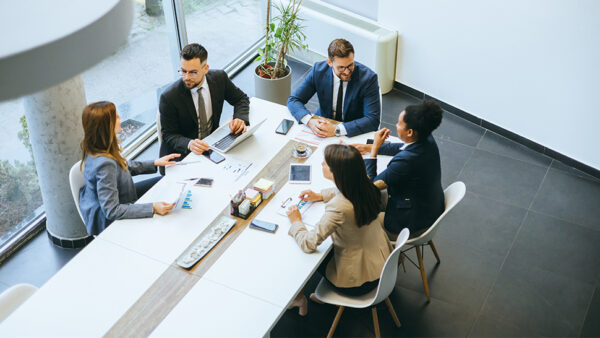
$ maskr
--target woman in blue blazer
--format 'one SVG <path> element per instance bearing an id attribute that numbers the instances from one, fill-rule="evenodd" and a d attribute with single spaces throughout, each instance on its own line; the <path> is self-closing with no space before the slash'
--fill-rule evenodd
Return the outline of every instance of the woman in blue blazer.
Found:
<path id="1" fill-rule="evenodd" d="M 116 219 L 152 217 L 154 213 L 165 215 L 175 205 L 162 202 L 133 204 L 138 198 L 138 192 L 135 186 L 145 186 L 145 191 L 152 186 L 146 182 L 140 182 L 134 185 L 131 176 L 156 172 L 156 166 L 163 166 L 176 163 L 169 161 L 180 154 L 170 154 L 154 161 L 127 161 L 120 153 L 121 148 L 116 134 L 121 131 L 120 118 L 113 103 L 105 101 L 89 104 L 84 109 L 82 115 L 82 121 L 84 132 L 84 138 L 81 143 L 82 155 L 82 165 L 85 184 L 80 191 L 80 210 L 83 216 L 87 231 L 91 235 L 96 235 L 101 232 Z M 151 185 L 156 183 L 157 179 L 152 179 Z"/>
<path id="2" fill-rule="evenodd" d="M 431 134 L 440 124 L 442 119 L 442 110 L 434 101 L 424 101 L 423 103 L 406 107 L 399 115 L 396 127 L 399 137 L 404 143 L 392 143 L 384 144 L 390 133 L 390 129 L 384 128 L 375 133 L 373 145 L 353 145 L 363 153 L 370 153 L 370 157 L 365 159 L 368 174 L 379 188 L 387 187 L 388 197 L 384 225 L 393 240 L 404 226 L 410 229 L 411 237 L 418 236 L 434 223 L 437 218 L 443 213 L 445 206 L 444 195 L 441 184 L 441 168 L 439 151 L 435 140 Z M 381 174 L 377 175 L 377 154 L 393 156 L 387 167 Z"/>

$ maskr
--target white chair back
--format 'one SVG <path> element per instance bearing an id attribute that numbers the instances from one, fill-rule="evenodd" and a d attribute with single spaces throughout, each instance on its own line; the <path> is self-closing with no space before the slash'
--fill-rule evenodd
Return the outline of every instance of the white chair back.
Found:
<path id="1" fill-rule="evenodd" d="M 70 170 L 69 176 L 70 186 L 74 202 L 77 210 L 83 222 L 85 222 L 81 213 L 79 206 L 79 197 L 80 189 L 85 185 L 85 181 L 82 172 L 80 168 L 81 161 L 76 162 Z"/>
<path id="2" fill-rule="evenodd" d="M 15 285 L 4 291 L 0 296 L 0 322 L 3 321 L 33 294 L 37 291 L 37 287 L 32 285 L 23 283 Z"/>
<path id="3" fill-rule="evenodd" d="M 160 111 L 157 111 L 156 125 L 158 134 L 159 145 L 159 147 L 162 142 L 162 133 L 161 128 L 160 115 Z"/>
<path id="4" fill-rule="evenodd" d="M 401 249 L 409 237 L 409 230 L 405 227 L 399 234 L 397 238 L 395 248 L 386 260 L 382 271 L 380 277 L 376 295 L 371 305 L 377 304 L 386 299 L 394 289 L 397 277 L 398 267 L 398 261 L 401 253 Z"/>
<path id="5" fill-rule="evenodd" d="M 418 237 L 413 239 L 409 240 L 407 244 L 416 245 L 423 245 L 429 242 L 433 237 L 437 231 L 438 225 L 443 219 L 463 198 L 466 192 L 466 187 L 464 183 L 459 181 L 453 183 L 444 190 L 445 204 L 445 210 L 428 230 Z"/>

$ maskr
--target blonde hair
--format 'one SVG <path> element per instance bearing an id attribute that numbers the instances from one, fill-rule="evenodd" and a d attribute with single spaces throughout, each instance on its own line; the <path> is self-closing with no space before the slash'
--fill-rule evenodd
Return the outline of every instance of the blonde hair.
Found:
<path id="1" fill-rule="evenodd" d="M 81 167 L 83 167 L 87 155 L 94 156 L 102 155 L 113 159 L 125 170 L 127 170 L 127 160 L 120 154 L 121 148 L 115 131 L 116 117 L 116 106 L 111 102 L 105 101 L 101 101 L 90 104 L 83 109 L 82 116 L 82 123 L 84 131 L 84 138 L 81 143 L 82 157 Z"/>

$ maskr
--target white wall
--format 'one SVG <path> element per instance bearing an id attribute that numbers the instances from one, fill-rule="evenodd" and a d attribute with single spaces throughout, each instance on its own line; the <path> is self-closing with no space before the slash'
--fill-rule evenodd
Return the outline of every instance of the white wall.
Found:
<path id="1" fill-rule="evenodd" d="M 399 31 L 398 61 L 396 68 L 396 80 L 477 116 L 595 168 L 600 170 L 600 101 L 600 0 L 497 0 L 493 1 L 469 0 L 379 0 L 379 23 Z"/>

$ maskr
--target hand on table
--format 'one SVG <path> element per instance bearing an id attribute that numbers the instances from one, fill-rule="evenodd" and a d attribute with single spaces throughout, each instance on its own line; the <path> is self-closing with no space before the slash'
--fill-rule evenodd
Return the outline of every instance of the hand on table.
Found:
<path id="1" fill-rule="evenodd" d="M 291 205 L 286 212 L 287 216 L 291 223 L 297 222 L 301 222 L 302 221 L 302 217 L 298 208 L 296 205 Z"/>
<path id="2" fill-rule="evenodd" d="M 163 166 L 175 164 L 178 162 L 172 161 L 170 161 L 174 158 L 180 157 L 181 155 L 177 153 L 173 153 L 162 157 L 154 161 L 154 165 L 157 166 Z"/>
<path id="3" fill-rule="evenodd" d="M 312 190 L 303 190 L 298 197 L 302 200 L 313 202 L 323 201 L 323 197 L 321 194 L 313 192 Z"/>
<path id="4" fill-rule="evenodd" d="M 200 155 L 204 152 L 210 149 L 210 147 L 206 142 L 199 139 L 195 139 L 190 141 L 187 148 L 195 154 Z"/>
<path id="5" fill-rule="evenodd" d="M 154 202 L 156 203 L 153 203 L 153 212 L 159 215 L 166 215 L 175 205 L 175 203 L 158 202 Z"/>
<path id="6" fill-rule="evenodd" d="M 317 136 L 325 138 L 326 137 L 331 137 L 335 135 L 335 127 L 337 127 L 327 120 L 317 116 L 313 116 L 307 123 L 308 126 Z"/>
<path id="7" fill-rule="evenodd" d="M 247 128 L 247 127 L 244 121 L 240 119 L 236 118 L 237 119 L 233 119 L 229 124 L 229 126 L 231 133 L 236 134 L 242 133 L 246 132 Z"/>

